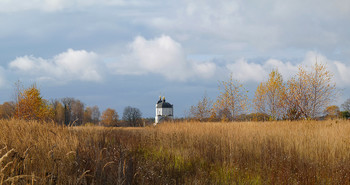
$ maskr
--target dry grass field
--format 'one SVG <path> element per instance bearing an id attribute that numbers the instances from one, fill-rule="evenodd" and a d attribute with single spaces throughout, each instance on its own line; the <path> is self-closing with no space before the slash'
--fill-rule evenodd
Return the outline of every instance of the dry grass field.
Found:
<path id="1" fill-rule="evenodd" d="M 152 127 L 134 129 L 122 128 L 82 127 L 64 127 L 49 123 L 28 122 L 15 120 L 4 121 L 0 122 L 0 184 L 149 184 L 350 184 L 350 122 L 338 120 L 323 121 L 273 122 L 200 123 L 196 122 L 167 123 Z"/>

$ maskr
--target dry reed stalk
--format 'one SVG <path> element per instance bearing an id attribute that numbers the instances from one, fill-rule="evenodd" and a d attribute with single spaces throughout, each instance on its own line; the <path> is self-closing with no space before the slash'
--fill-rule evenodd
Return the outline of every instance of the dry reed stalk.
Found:
<path id="1" fill-rule="evenodd" d="M 71 151 L 67 153 L 66 152 L 66 156 L 68 156 L 72 154 L 74 154 L 75 156 L 76 152 L 75 151 Z"/>
<path id="2" fill-rule="evenodd" d="M 99 159 L 102 160 L 103 158 L 103 153 L 107 151 L 107 148 L 103 148 L 100 152 L 99 155 Z"/>
<path id="3" fill-rule="evenodd" d="M 32 183 L 33 182 L 33 178 L 35 179 L 39 179 L 41 178 L 31 175 L 18 175 L 16 176 L 7 178 L 4 182 L 3 180 L 3 183 L 10 182 L 13 184 L 16 184 L 14 183 L 21 179 L 27 178 L 30 179 L 28 178 L 32 179 Z"/>
<path id="4" fill-rule="evenodd" d="M 86 175 L 86 174 L 90 172 L 90 170 L 86 170 L 77 180 L 77 183 L 75 184 L 80 184 L 80 182 Z"/>
<path id="5" fill-rule="evenodd" d="M 11 161 L 9 162 L 1 169 L 0 174 L 4 174 L 4 173 L 11 164 L 12 166 L 13 162 Z"/>
<path id="6" fill-rule="evenodd" d="M 3 151 L 5 151 L 7 149 L 7 145 L 4 145 L 6 146 L 1 149 L 0 150 L 0 155 L 2 155 Z"/>
<path id="7" fill-rule="evenodd" d="M 105 168 L 112 164 L 116 164 L 115 163 L 114 161 L 111 161 L 107 163 L 103 166 L 102 170 L 104 171 Z"/>
<path id="8" fill-rule="evenodd" d="M 10 155 L 13 155 L 17 152 L 13 149 L 10 150 L 0 158 L 0 166 L 2 166 L 3 162 L 9 157 L 13 157 Z"/>

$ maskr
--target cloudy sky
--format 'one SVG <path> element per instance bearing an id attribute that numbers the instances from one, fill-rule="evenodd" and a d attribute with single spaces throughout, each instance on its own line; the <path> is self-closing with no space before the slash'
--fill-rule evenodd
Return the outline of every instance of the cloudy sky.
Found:
<path id="1" fill-rule="evenodd" d="M 14 84 L 18 79 L 26 85 L 36 82 L 45 99 L 71 97 L 82 100 L 87 106 L 98 105 L 102 111 L 108 107 L 116 109 L 121 116 L 124 107 L 129 105 L 140 108 L 146 118 L 154 115 L 154 107 L 159 95 L 165 96 L 174 106 L 176 117 L 184 116 L 184 111 L 197 102 L 204 93 L 214 99 L 218 93 L 217 86 L 219 80 L 224 80 L 232 73 L 233 77 L 241 81 L 250 92 L 251 97 L 258 83 L 267 78 L 268 73 L 274 68 L 278 68 L 286 80 L 296 73 L 298 65 L 311 66 L 316 60 L 326 64 L 333 73 L 336 82 L 342 93 L 336 104 L 339 105 L 350 97 L 350 0 L 328 0 L 253 0 L 249 1 L 239 0 L 235 1 L 229 0 L 212 1 L 206 0 L 170 0 L 166 1 L 154 0 L 17 0 L 0 0 L 0 103 L 12 99 Z"/>

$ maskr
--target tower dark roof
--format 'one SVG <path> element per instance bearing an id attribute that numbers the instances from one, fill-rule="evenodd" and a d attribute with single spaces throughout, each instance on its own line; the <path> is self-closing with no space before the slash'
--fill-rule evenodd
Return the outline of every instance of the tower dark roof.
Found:
<path id="1" fill-rule="evenodd" d="M 157 103 L 157 104 L 162 103 L 162 101 L 161 96 L 160 98 Z"/>
<path id="2" fill-rule="evenodd" d="M 173 108 L 173 105 L 165 101 L 165 98 L 163 98 L 163 100 L 160 98 L 157 103 L 156 108 Z"/>

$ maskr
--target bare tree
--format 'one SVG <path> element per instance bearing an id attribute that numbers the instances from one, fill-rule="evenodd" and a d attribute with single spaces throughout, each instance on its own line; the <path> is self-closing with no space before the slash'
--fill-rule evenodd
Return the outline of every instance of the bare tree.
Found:
<path id="1" fill-rule="evenodd" d="M 92 110 L 92 115 L 91 119 L 92 117 L 92 121 L 94 124 L 98 124 L 100 119 L 100 116 L 101 114 L 99 109 L 98 106 L 94 105 L 96 106 L 93 106 L 91 112 Z"/>
<path id="2" fill-rule="evenodd" d="M 344 110 L 345 111 L 350 112 L 350 98 L 346 100 L 341 106 Z"/>
<path id="3" fill-rule="evenodd" d="M 75 120 L 71 120 L 71 111 L 72 103 L 74 100 L 74 98 L 71 98 L 68 97 L 64 98 L 61 100 L 64 106 L 64 124 L 66 125 L 70 125 L 72 121 L 73 121 Z"/>
<path id="4" fill-rule="evenodd" d="M 84 104 L 79 100 L 75 100 L 75 102 L 74 100 L 71 108 L 71 112 L 72 120 L 74 120 L 77 125 L 81 125 L 83 124 L 84 114 Z"/>
<path id="5" fill-rule="evenodd" d="M 129 106 L 125 108 L 123 114 L 123 119 L 128 125 L 133 126 L 141 126 L 142 119 L 142 115 L 141 111 L 137 108 L 131 107 Z"/>
<path id="6" fill-rule="evenodd" d="M 190 111 L 190 117 L 192 117 L 194 119 L 201 121 L 208 121 L 212 113 L 212 101 L 207 97 L 206 93 L 205 93 L 202 98 L 202 99 L 198 101 L 197 105 L 195 105 L 191 106 Z"/>
<path id="7" fill-rule="evenodd" d="M 83 123 L 84 109 L 84 104 L 79 100 L 77 100 L 73 98 L 63 98 L 62 101 L 64 106 L 65 118 L 65 125 L 69 125 L 73 124 L 80 125 Z"/>

